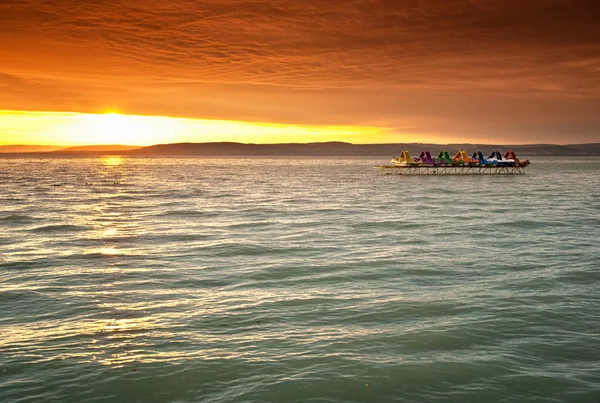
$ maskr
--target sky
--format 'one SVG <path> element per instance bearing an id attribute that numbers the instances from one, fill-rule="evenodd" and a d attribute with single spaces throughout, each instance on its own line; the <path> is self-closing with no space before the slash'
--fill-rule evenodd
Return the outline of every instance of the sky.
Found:
<path id="1" fill-rule="evenodd" d="M 96 144 L 117 141 L 132 144 L 186 141 L 301 142 L 337 140 L 357 143 L 384 142 L 469 142 L 503 144 L 544 143 L 583 143 L 600 141 L 600 6 L 596 0 L 405 0 L 211 0 L 46 0 L 1 0 L 0 5 L 0 144 Z"/>

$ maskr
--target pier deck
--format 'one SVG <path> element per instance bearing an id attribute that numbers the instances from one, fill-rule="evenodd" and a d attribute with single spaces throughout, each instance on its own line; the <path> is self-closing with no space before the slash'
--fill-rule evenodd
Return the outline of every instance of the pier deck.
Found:
<path id="1" fill-rule="evenodd" d="M 500 166 L 484 165 L 480 166 L 476 165 L 472 166 L 467 165 L 459 166 L 444 165 L 436 166 L 421 166 L 417 165 L 405 166 L 383 165 L 375 165 L 373 174 L 386 175 L 517 175 L 524 174 L 525 166 Z"/>

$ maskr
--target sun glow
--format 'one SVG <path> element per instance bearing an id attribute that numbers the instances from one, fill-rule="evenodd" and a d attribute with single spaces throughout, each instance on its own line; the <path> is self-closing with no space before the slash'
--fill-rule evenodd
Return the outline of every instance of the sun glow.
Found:
<path id="1" fill-rule="evenodd" d="M 373 143 L 396 142 L 411 139 L 413 135 L 406 133 L 400 134 L 389 128 L 365 126 L 301 125 L 217 120 L 131 115 L 116 113 L 94 114 L 51 112 L 0 111 L 0 144 L 24 144 L 73 146 L 82 145 L 105 145 L 114 144 L 146 146 L 156 144 L 187 142 L 222 142 L 265 143 L 299 143 L 333 141 L 344 141 L 354 143 Z"/>
<path id="2" fill-rule="evenodd" d="M 81 122 L 76 124 L 77 135 L 88 137 L 91 140 L 101 139 L 110 144 L 117 144 L 121 143 L 130 144 L 145 143 L 147 135 L 152 134 L 153 125 L 139 118 L 112 113 L 100 115 L 86 115 L 82 118 Z"/>
<path id="3" fill-rule="evenodd" d="M 109 157 L 102 157 L 101 159 L 101 163 L 106 166 L 112 166 L 112 167 L 120 165 L 123 163 L 123 158 L 118 156 L 111 156 Z"/>
<path id="4" fill-rule="evenodd" d="M 62 136 L 66 137 L 68 143 L 85 144 L 113 144 L 148 145 L 167 141 L 170 137 L 186 129 L 180 120 L 167 118 L 129 115 L 124 115 L 116 113 L 107 113 L 105 114 L 79 114 L 72 116 L 67 126 L 63 128 Z"/>
<path id="5" fill-rule="evenodd" d="M 100 253 L 103 255 L 108 256 L 113 256 L 118 255 L 120 254 L 119 250 L 113 247 L 104 247 L 100 249 Z"/>

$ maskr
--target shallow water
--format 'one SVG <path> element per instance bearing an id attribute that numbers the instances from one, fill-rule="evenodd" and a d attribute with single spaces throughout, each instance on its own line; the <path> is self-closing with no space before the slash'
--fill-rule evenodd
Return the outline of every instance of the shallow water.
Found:
<path id="1" fill-rule="evenodd" d="M 0 402 L 516 402 L 598 402 L 600 394 L 600 158 L 535 158 L 524 176 L 397 177 L 372 175 L 372 164 L 388 162 L 380 158 L 103 158 L 0 157 Z"/>

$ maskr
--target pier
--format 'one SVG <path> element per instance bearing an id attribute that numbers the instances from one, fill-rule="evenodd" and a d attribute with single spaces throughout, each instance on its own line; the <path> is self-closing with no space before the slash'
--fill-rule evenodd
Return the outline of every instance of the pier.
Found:
<path id="1" fill-rule="evenodd" d="M 406 166 L 386 165 L 378 165 L 374 166 L 373 174 L 386 175 L 521 175 L 525 173 L 525 166 L 505 166 L 483 165 L 415 165 Z"/>

